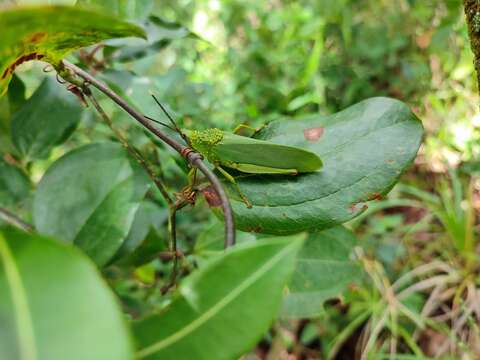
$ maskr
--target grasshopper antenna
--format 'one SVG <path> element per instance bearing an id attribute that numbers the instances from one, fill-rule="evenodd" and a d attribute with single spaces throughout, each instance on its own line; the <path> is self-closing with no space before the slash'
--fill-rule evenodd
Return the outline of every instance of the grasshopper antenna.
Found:
<path id="1" fill-rule="evenodd" d="M 158 99 L 154 96 L 156 95 L 150 94 L 170 121 L 173 126 L 173 128 L 162 123 L 161 124 L 175 131 L 180 134 L 180 135 L 183 139 L 188 145 L 191 148 L 191 144 L 189 139 L 188 138 L 182 131 L 178 126 L 175 121 Z M 158 121 L 154 121 L 159 123 L 161 123 Z"/>
<path id="2" fill-rule="evenodd" d="M 161 125 L 175 132 L 177 131 L 176 129 L 165 123 L 152 118 L 148 116 L 144 115 L 144 117 L 151 121 Z"/>

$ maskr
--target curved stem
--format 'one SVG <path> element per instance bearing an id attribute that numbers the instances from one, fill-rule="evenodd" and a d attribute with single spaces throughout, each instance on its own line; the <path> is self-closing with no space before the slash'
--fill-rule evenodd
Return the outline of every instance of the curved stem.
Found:
<path id="1" fill-rule="evenodd" d="M 190 164 L 200 170 L 210 182 L 218 195 L 220 199 L 225 221 L 225 248 L 235 244 L 235 229 L 232 209 L 230 203 L 223 187 L 216 175 L 206 166 L 201 155 L 193 151 L 185 151 L 189 149 L 168 136 L 159 129 L 142 114 L 129 105 L 126 101 L 111 89 L 104 83 L 98 80 L 87 72 L 67 61 L 63 59 L 63 66 L 74 74 L 78 76 L 102 92 L 132 116 L 136 120 L 160 139 L 166 143 L 187 159 Z"/>
<path id="2" fill-rule="evenodd" d="M 34 226 L 28 223 L 27 223 L 14 214 L 7 210 L 3 208 L 0 208 L 0 220 L 2 220 L 9 224 L 18 228 L 26 232 L 30 233 L 34 231 Z"/>

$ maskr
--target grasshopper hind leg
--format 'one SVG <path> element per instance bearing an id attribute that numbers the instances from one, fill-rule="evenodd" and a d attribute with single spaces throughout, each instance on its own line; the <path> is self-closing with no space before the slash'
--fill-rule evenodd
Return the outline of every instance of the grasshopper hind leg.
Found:
<path id="1" fill-rule="evenodd" d="M 231 175 L 225 170 L 221 167 L 217 165 L 216 167 L 228 181 L 232 183 L 235 187 L 242 200 L 248 208 L 252 208 L 252 205 L 248 199 L 243 193 L 238 184 L 232 175 Z"/>

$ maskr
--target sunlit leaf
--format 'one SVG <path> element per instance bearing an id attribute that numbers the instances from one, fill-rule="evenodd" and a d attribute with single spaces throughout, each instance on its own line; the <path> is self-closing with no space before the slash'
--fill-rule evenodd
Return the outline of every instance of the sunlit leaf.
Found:
<path id="1" fill-rule="evenodd" d="M 82 47 L 94 44 L 106 39 L 130 36 L 145 37 L 144 32 L 141 28 L 106 15 L 79 8 L 62 6 L 46 6 L 42 7 L 8 8 L 0 12 L 0 28 L 2 29 L 0 45 L 0 96 L 5 93 L 12 75 L 16 67 L 23 62 L 31 60 L 40 60 L 48 62 L 54 65 L 58 65 L 60 60 L 69 53 Z"/>

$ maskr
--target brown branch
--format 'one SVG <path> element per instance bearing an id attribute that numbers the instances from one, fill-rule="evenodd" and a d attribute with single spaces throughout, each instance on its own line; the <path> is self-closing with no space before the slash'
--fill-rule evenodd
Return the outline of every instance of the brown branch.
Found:
<path id="1" fill-rule="evenodd" d="M 235 244 L 235 228 L 232 209 L 229 200 L 221 183 L 217 177 L 205 164 L 201 155 L 194 151 L 190 151 L 187 147 L 179 143 L 165 134 L 159 129 L 142 114 L 129 105 L 125 100 L 112 90 L 104 83 L 98 80 L 87 72 L 63 59 L 63 65 L 67 73 L 69 72 L 81 78 L 102 92 L 128 113 L 136 120 L 160 139 L 174 149 L 185 158 L 194 167 L 198 168 L 210 182 L 221 200 L 221 205 L 224 213 L 225 229 L 225 248 Z M 71 81 L 73 84 L 78 85 L 78 81 L 71 79 L 67 76 L 67 80 Z M 62 70 L 62 76 L 65 74 Z"/>
<path id="2" fill-rule="evenodd" d="M 7 210 L 3 208 L 0 208 L 0 220 L 2 220 L 7 223 L 24 231 L 30 233 L 34 231 L 34 226 L 24 221 L 14 214 Z"/>
<path id="3" fill-rule="evenodd" d="M 474 64 L 477 76 L 477 84 L 480 90 L 480 0 L 464 0 L 464 7 L 466 19 L 470 41 L 472 51 L 474 55 Z"/>

